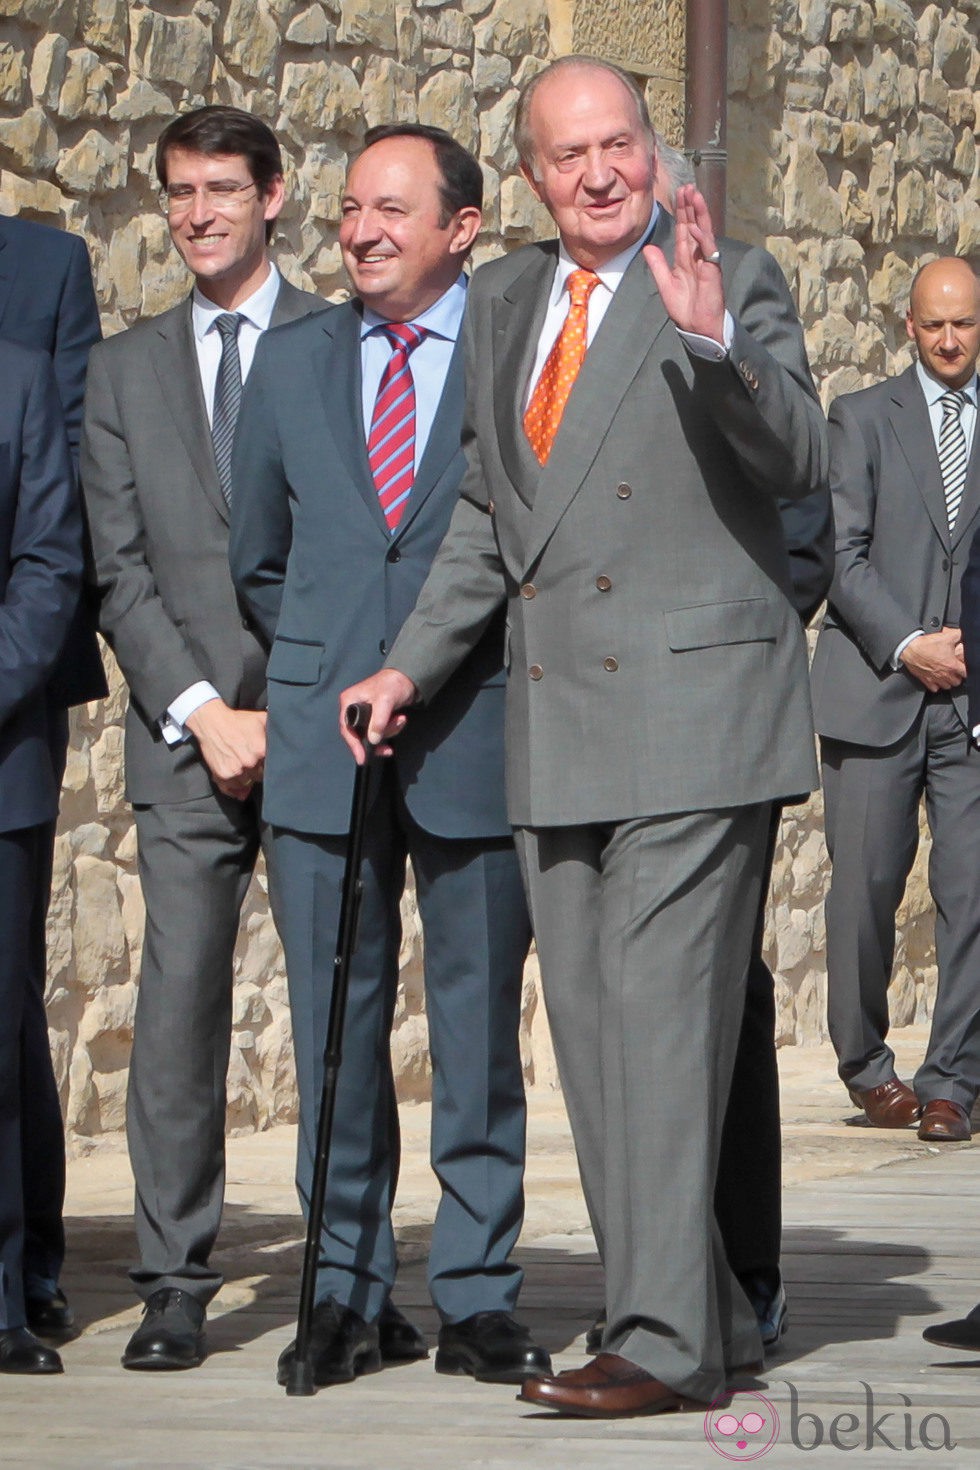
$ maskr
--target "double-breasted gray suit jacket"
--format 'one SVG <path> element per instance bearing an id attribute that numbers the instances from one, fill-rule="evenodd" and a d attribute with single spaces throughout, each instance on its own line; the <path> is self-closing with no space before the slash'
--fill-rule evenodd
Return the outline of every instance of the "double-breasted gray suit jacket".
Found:
<path id="1" fill-rule="evenodd" d="M 100 625 L 119 662 L 130 689 L 125 738 L 126 794 L 133 803 L 175 802 L 203 797 L 212 791 L 210 777 L 193 741 L 167 746 L 159 722 L 174 699 L 197 681 L 209 680 L 229 705 L 246 709 L 264 706 L 266 651 L 238 606 L 227 563 L 229 513 L 218 479 L 197 360 L 189 298 L 176 307 L 96 346 L 90 357 L 81 461 L 82 484 L 89 518 L 101 604 Z M 272 326 L 326 308 L 322 299 L 282 282 L 272 318 Z"/>
<path id="2" fill-rule="evenodd" d="M 759 803 L 813 788 L 815 773 L 804 639 L 790 600 L 789 568 L 776 497 L 796 498 L 818 488 L 826 477 L 825 425 L 810 378 L 799 323 L 779 267 L 766 252 L 722 242 L 726 298 L 736 324 L 730 361 L 693 360 L 670 321 L 642 255 L 627 270 L 589 349 L 546 467 L 538 466 L 522 433 L 522 405 L 555 266 L 556 244 L 528 246 L 475 272 L 465 330 L 467 405 L 464 439 L 470 464 L 458 510 L 417 606 L 388 658 L 429 698 L 504 598 L 509 612 L 507 782 L 510 817 L 515 825 L 563 825 Z M 673 222 L 661 211 L 652 240 L 672 252 Z"/>
<path id="3" fill-rule="evenodd" d="M 824 621 L 815 650 L 812 673 L 815 720 L 821 736 L 881 749 L 896 742 L 912 727 L 926 697 L 925 687 L 903 668 L 894 671 L 890 662 L 898 644 L 918 627 L 929 633 L 960 622 L 960 583 L 980 514 L 980 451 L 974 442 L 963 499 L 951 537 L 938 458 L 924 394 L 913 366 L 899 376 L 836 400 L 830 409 L 831 475 L 836 527 L 836 566 Z M 952 691 L 953 704 L 967 725 L 966 685 Z"/>
<path id="4" fill-rule="evenodd" d="M 246 389 L 233 458 L 232 573 L 242 598 L 271 648 L 268 666 L 269 737 L 262 812 L 271 823 L 304 832 L 340 834 L 348 828 L 354 768 L 334 735 L 339 692 L 377 667 L 411 610 L 451 519 L 465 465 L 460 439 L 463 399 L 461 349 L 457 346 L 405 513 L 393 535 L 385 522 L 367 459 L 363 422 L 360 358 L 360 305 L 350 303 L 268 334 L 259 345 Z M 503 613 L 500 609 L 454 676 L 397 740 L 393 763 L 410 814 L 428 833 L 447 838 L 491 838 L 511 835 L 504 800 L 503 730 L 504 726 Z"/>

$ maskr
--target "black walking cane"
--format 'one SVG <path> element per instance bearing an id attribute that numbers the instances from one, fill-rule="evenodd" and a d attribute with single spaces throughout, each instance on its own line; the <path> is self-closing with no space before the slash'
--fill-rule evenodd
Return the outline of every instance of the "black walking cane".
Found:
<path id="1" fill-rule="evenodd" d="M 348 706 L 345 712 L 346 727 L 364 742 L 365 762 L 356 767 L 335 957 L 333 983 L 324 1056 L 324 1070 L 317 1131 L 315 1161 L 300 1290 L 295 1355 L 289 1367 L 285 1390 L 288 1396 L 310 1396 L 316 1391 L 310 1354 L 312 1319 L 337 1084 L 342 1055 L 342 1041 L 351 961 L 357 944 L 357 925 L 362 889 L 360 874 L 372 750 L 366 739 L 372 706 L 361 703 Z"/>

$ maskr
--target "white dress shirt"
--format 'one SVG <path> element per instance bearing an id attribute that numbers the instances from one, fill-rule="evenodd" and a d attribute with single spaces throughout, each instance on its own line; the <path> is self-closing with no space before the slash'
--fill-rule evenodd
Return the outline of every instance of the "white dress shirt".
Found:
<path id="1" fill-rule="evenodd" d="M 211 302 L 195 285 L 192 300 L 192 326 L 199 371 L 209 424 L 212 420 L 214 395 L 222 349 L 221 337 L 216 327 L 217 318 L 224 314 L 224 309 Z M 270 261 L 268 275 L 260 287 L 234 310 L 243 318 L 238 333 L 238 344 L 243 384 L 250 370 L 259 337 L 269 326 L 279 290 L 281 276 Z M 220 696 L 210 681 L 198 681 L 174 699 L 160 723 L 161 732 L 169 745 L 176 745 L 190 737 L 185 722 L 203 704 Z"/>

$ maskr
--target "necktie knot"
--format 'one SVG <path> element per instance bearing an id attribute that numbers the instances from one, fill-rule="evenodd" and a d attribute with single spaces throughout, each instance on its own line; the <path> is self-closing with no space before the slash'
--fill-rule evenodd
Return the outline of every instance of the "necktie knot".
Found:
<path id="1" fill-rule="evenodd" d="M 572 308 L 580 309 L 587 305 L 591 293 L 599 282 L 599 277 L 594 271 L 583 269 L 577 269 L 568 276 L 567 286 Z"/>
<path id="2" fill-rule="evenodd" d="M 962 390 L 948 390 L 942 395 L 940 402 L 945 420 L 955 416 L 959 418 L 963 406 L 967 400 L 968 395 Z"/>
<path id="3" fill-rule="evenodd" d="M 409 323 L 390 323 L 382 329 L 395 352 L 400 348 L 408 355 L 419 345 L 426 335 L 426 330 Z"/>
<path id="4" fill-rule="evenodd" d="M 222 338 L 223 344 L 232 339 L 236 339 L 243 319 L 239 313 L 223 313 L 215 319 L 215 326 Z"/>

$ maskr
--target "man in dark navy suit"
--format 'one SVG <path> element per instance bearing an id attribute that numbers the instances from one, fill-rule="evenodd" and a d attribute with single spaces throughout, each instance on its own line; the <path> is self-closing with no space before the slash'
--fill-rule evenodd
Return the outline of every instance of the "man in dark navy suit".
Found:
<path id="1" fill-rule="evenodd" d="M 52 361 L 72 460 L 76 468 L 88 350 L 102 336 L 87 250 L 80 236 L 20 218 L 0 218 L 0 337 L 47 353 Z M 58 1283 L 63 1258 L 64 1140 L 60 1103 L 50 1063 L 46 1030 L 33 1025 L 29 1034 L 38 1046 L 37 1055 L 25 1059 L 26 1090 L 30 1111 L 32 1148 L 23 1161 L 26 1232 L 24 1264 L 28 1322 L 35 1331 L 59 1337 L 72 1329 L 72 1313 Z M 48 737 L 54 775 L 59 788 L 68 751 L 68 708 L 105 696 L 107 689 L 97 642 L 94 597 L 83 590 L 60 657 L 52 671 L 45 694 Z M 40 841 L 41 859 L 34 869 L 36 884 L 29 925 L 29 969 L 33 990 L 27 1003 L 43 1017 L 46 968 L 45 924 L 50 896 L 56 815 L 47 823 Z"/>
<path id="2" fill-rule="evenodd" d="M 341 687 L 370 671 L 409 613 L 456 506 L 464 462 L 459 436 L 463 401 L 460 325 L 467 292 L 462 268 L 481 223 L 482 181 L 477 161 L 440 129 L 401 125 L 372 130 L 351 169 L 342 206 L 341 245 L 357 298 L 333 311 L 269 334 L 260 345 L 243 403 L 233 465 L 232 570 L 238 589 L 271 649 L 268 670 L 269 732 L 263 810 L 273 832 L 270 866 L 286 955 L 300 1094 L 299 1189 L 308 1206 L 330 984 L 353 781 L 344 751 L 330 739 Z M 429 1290 L 442 1319 L 435 1369 L 511 1383 L 548 1366 L 547 1356 L 512 1315 L 523 1273 L 510 1258 L 522 1221 L 525 1106 L 518 1043 L 521 979 L 531 931 L 503 795 L 504 626 L 497 616 L 456 675 L 418 718 L 377 780 L 369 818 L 359 945 L 353 966 L 317 1285 L 314 1373 L 319 1384 L 347 1381 L 389 1359 L 426 1356 L 426 1343 L 390 1302 L 397 1263 L 391 1217 L 398 1163 L 398 1132 L 389 1042 L 398 978 L 399 910 L 407 853 L 412 861 L 425 939 L 425 976 L 433 1076 L 432 1161 L 442 1189 L 429 1256 Z"/>
<path id="3" fill-rule="evenodd" d="M 64 425 L 52 368 L 44 354 L 0 341 L 0 553 L 0 971 L 0 1373 L 60 1373 L 61 1358 L 28 1330 L 31 1238 L 25 1217 L 30 1198 L 22 1169 L 27 1131 L 34 1151 L 36 1099 L 55 1091 L 42 997 L 32 967 L 34 940 L 32 927 L 40 876 L 50 865 L 50 829 L 57 815 L 60 774 L 55 768 L 49 736 L 46 685 L 60 653 L 77 604 L 83 572 L 82 528 Z"/>

